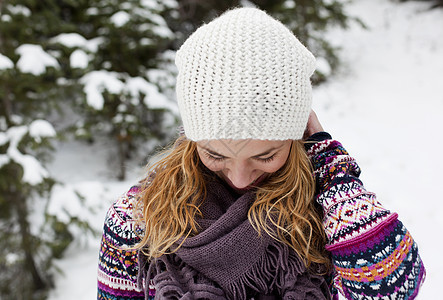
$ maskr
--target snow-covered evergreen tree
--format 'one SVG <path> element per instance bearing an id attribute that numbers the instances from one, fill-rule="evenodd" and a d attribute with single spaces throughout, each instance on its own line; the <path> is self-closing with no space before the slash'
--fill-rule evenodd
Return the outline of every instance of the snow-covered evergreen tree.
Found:
<path id="1" fill-rule="evenodd" d="M 44 208 L 52 187 L 54 182 L 42 163 L 48 141 L 55 136 L 55 132 L 51 124 L 44 120 L 35 120 L 28 125 L 13 125 L 5 126 L 5 122 L 2 122 L 0 137 L 0 226 L 1 230 L 0 249 L 0 291 L 3 299 L 41 299 L 52 284 L 51 279 L 51 267 L 54 254 L 48 241 L 42 234 L 45 227 Z M 50 232 L 52 244 L 57 248 L 56 228 L 51 228 Z M 63 239 L 61 243 L 67 246 L 67 241 Z M 69 232 L 62 229 L 62 235 Z"/>
<path id="2" fill-rule="evenodd" d="M 332 45 L 330 41 L 325 37 L 325 32 L 333 26 L 337 26 L 345 29 L 351 21 L 356 22 L 363 26 L 362 22 L 356 18 L 346 15 L 344 8 L 350 0 L 316 0 L 312 1 L 302 0 L 280 0 L 276 1 L 264 0 L 251 1 L 256 3 L 262 8 L 268 11 L 292 30 L 297 37 L 313 52 L 317 60 L 317 69 L 312 79 L 314 83 L 324 81 L 339 65 L 338 48 Z"/>
<path id="3" fill-rule="evenodd" d="M 72 73 L 83 74 L 79 80 L 85 94 L 76 98 L 80 114 L 84 116 L 76 125 L 76 134 L 92 140 L 100 136 L 105 136 L 113 141 L 114 145 L 110 150 L 111 160 L 116 165 L 111 165 L 119 179 L 125 179 L 125 163 L 134 150 L 143 149 L 146 156 L 152 148 L 145 149 L 142 145 L 163 143 L 169 136 L 165 128 L 175 123 L 176 107 L 175 102 L 165 96 L 173 84 L 167 79 L 172 77 L 167 68 L 171 61 L 170 56 L 166 50 L 174 37 L 164 18 L 174 18 L 173 10 L 177 7 L 175 0 L 162 1 L 158 0 L 134 0 L 128 1 L 97 0 L 88 2 L 91 6 L 85 11 L 83 23 L 70 33 L 64 33 L 51 39 L 54 44 L 70 49 L 70 66 Z"/>
<path id="4" fill-rule="evenodd" d="M 53 260 L 60 257 L 73 238 L 68 228 L 70 221 L 62 222 L 54 215 L 48 214 L 46 210 L 53 186 L 55 182 L 45 166 L 52 151 L 51 142 L 57 136 L 53 126 L 47 119 L 50 114 L 58 109 L 64 89 L 57 85 L 64 72 L 63 61 L 63 53 L 50 47 L 50 37 L 58 34 L 70 23 L 63 20 L 59 1 L 26 1 L 0 1 L 0 231 L 0 293 L 2 299 L 43 299 L 48 289 L 52 286 Z"/>
<path id="5" fill-rule="evenodd" d="M 317 70 L 312 79 L 315 84 L 323 81 L 339 66 L 338 49 L 325 36 L 326 29 L 335 26 L 346 28 L 349 22 L 355 21 L 363 25 L 358 19 L 348 16 L 345 12 L 344 7 L 350 0 L 232 0 L 227 1 L 205 0 L 197 0 L 193 1 L 185 0 L 178 0 L 180 7 L 180 17 L 179 22 L 171 22 L 171 27 L 178 32 L 183 40 L 201 24 L 210 20 L 219 15 L 228 9 L 241 6 L 254 6 L 266 11 L 271 15 L 278 19 L 293 31 L 296 36 L 312 51 L 317 58 L 318 64 Z M 182 44 L 179 41 L 177 45 Z"/>

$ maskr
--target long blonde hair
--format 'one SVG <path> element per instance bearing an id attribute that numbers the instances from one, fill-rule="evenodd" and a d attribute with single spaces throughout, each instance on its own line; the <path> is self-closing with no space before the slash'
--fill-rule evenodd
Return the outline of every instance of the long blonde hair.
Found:
<path id="1" fill-rule="evenodd" d="M 196 143 L 180 137 L 172 148 L 163 153 L 164 157 L 151 167 L 152 174 L 143 181 L 140 205 L 143 205 L 143 213 L 144 233 L 141 241 L 137 246 L 151 259 L 169 253 L 172 246 L 182 238 L 182 242 L 188 237 L 198 233 L 195 217 L 202 216 L 199 207 L 201 201 L 206 195 L 205 177 L 197 150 Z M 290 246 L 304 261 L 308 268 L 312 262 L 329 266 L 329 260 L 324 248 L 326 240 L 321 220 L 321 214 L 315 206 L 313 199 L 315 190 L 315 184 L 311 165 L 305 151 L 303 141 L 292 141 L 291 149 L 287 160 L 283 167 L 269 177 L 256 191 L 256 199 L 248 213 L 249 221 L 260 235 L 263 231 L 275 239 Z M 174 252 L 178 249 L 175 245 Z"/>

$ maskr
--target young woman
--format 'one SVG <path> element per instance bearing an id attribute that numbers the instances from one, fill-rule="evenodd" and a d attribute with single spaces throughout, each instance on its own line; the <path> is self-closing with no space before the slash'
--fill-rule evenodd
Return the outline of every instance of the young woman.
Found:
<path id="1" fill-rule="evenodd" d="M 342 146 L 324 131 L 311 107 L 311 89 L 310 78 L 315 68 L 315 58 L 285 26 L 262 11 L 250 7 L 232 10 L 197 30 L 183 45 L 177 53 L 176 62 L 179 72 L 177 80 L 177 98 L 184 128 L 184 134 L 153 168 L 148 177 L 116 201 L 107 213 L 100 254 L 98 281 L 98 299 L 240 299 L 335 299 L 339 290 L 347 299 L 413 299 L 425 277 L 425 271 L 415 242 L 395 214 L 384 208 L 359 180 L 359 167 Z"/>

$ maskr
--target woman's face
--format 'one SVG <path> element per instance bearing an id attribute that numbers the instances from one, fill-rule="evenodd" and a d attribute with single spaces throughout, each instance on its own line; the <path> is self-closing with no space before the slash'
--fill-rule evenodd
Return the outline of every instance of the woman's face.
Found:
<path id="1" fill-rule="evenodd" d="M 285 163 L 289 155 L 291 144 L 291 140 L 281 141 L 257 140 L 230 140 L 223 139 L 219 140 L 214 140 L 197 142 L 197 150 L 202 163 L 209 169 L 225 180 L 230 186 L 238 190 L 247 189 L 263 180 L 270 174 L 280 169 Z"/>

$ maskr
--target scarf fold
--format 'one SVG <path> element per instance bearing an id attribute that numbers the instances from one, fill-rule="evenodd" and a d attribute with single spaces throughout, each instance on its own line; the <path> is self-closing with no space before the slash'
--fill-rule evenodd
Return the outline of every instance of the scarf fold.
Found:
<path id="1" fill-rule="evenodd" d="M 204 218 L 196 220 L 201 230 L 196 236 L 188 237 L 177 251 L 171 254 L 164 255 L 148 263 L 145 256 L 140 253 L 139 258 L 139 285 L 145 287 L 147 296 L 148 283 L 152 279 L 156 290 L 155 299 L 249 299 L 253 297 L 260 299 L 290 299 L 330 299 L 330 294 L 328 286 L 323 276 L 311 274 L 293 249 L 283 243 L 277 241 L 264 232 L 260 236 L 249 222 L 247 215 L 250 207 L 255 198 L 255 193 L 251 191 L 238 198 L 228 190 L 225 185 L 217 181 L 212 181 L 207 184 L 207 196 L 200 208 Z"/>

